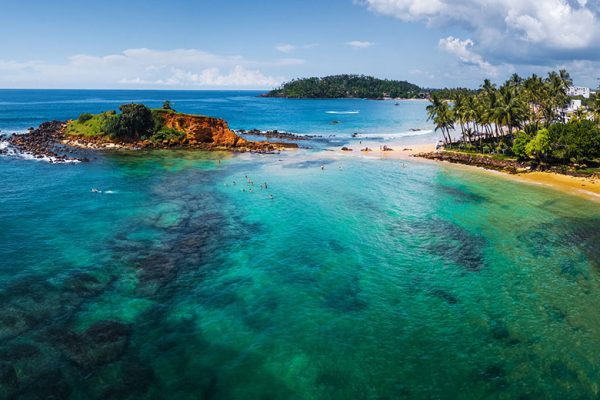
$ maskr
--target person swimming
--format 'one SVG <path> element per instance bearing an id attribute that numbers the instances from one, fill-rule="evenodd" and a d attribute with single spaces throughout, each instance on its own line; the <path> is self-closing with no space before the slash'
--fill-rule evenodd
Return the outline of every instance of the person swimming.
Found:
<path id="1" fill-rule="evenodd" d="M 102 193 L 102 191 L 96 188 L 92 188 L 90 191 L 93 193 Z"/>

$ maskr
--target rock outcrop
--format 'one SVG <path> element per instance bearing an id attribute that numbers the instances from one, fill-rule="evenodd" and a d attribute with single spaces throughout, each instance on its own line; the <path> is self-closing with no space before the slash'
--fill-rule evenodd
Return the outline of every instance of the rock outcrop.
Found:
<path id="1" fill-rule="evenodd" d="M 248 141 L 240 137 L 230 130 L 226 121 L 218 118 L 169 112 L 164 111 L 162 114 L 164 121 L 164 127 L 170 129 L 185 133 L 185 137 L 182 140 L 182 144 L 194 145 L 203 144 L 209 144 L 221 147 L 253 147 L 254 142 Z"/>

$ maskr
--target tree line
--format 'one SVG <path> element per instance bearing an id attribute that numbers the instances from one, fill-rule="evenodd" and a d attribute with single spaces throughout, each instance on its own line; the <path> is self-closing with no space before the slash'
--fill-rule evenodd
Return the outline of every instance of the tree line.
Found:
<path id="1" fill-rule="evenodd" d="M 600 95 L 589 100 L 587 107 L 582 107 L 567 115 L 565 110 L 571 99 L 568 95 L 568 89 L 573 83 L 569 73 L 564 70 L 550 72 L 545 78 L 534 74 L 524 79 L 515 73 L 499 87 L 486 78 L 478 91 L 455 91 L 453 100 L 449 101 L 439 93 L 432 91 L 427 109 L 428 119 L 434 122 L 437 131 L 441 132 L 447 148 L 507 154 L 523 159 L 539 161 L 581 162 L 585 160 L 591 161 L 600 156 Z"/>
<path id="2" fill-rule="evenodd" d="M 370 76 L 345 74 L 323 77 L 322 78 L 316 77 L 297 79 L 285 83 L 279 88 L 271 91 L 263 96 L 268 97 L 303 98 L 357 98 L 380 99 L 388 97 L 393 98 L 414 98 L 419 96 L 421 92 L 421 87 L 405 81 L 378 79 Z"/>

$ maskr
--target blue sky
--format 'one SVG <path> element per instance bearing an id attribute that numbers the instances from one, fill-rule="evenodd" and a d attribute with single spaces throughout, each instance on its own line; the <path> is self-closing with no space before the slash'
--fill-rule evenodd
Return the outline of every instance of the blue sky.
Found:
<path id="1" fill-rule="evenodd" d="M 84 1 L 41 1 L 21 0 L 3 3 L 0 21 L 0 87 L 33 88 L 153 88 L 175 89 L 270 88 L 292 78 L 343 73 L 362 73 L 384 78 L 405 79 L 426 87 L 457 86 L 477 87 L 485 76 L 499 82 L 514 72 L 544 74 L 552 68 L 567 67 L 578 84 L 596 87 L 600 76 L 600 0 L 539 0 L 534 3 L 521 0 L 404 0 L 183 1 L 124 0 Z"/>

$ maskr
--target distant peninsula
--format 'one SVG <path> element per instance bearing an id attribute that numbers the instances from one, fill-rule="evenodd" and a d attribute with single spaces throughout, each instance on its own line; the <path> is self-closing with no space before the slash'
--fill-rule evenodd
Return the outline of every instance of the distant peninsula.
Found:
<path id="1" fill-rule="evenodd" d="M 324 98 L 328 99 L 335 98 L 359 98 L 374 99 L 397 98 L 405 99 L 419 97 L 421 93 L 421 88 L 414 84 L 404 81 L 382 79 L 378 79 L 370 76 L 358 75 L 349 75 L 345 74 L 322 77 L 316 77 L 297 79 L 285 83 L 279 88 L 262 95 L 264 97 L 291 98 Z"/>

